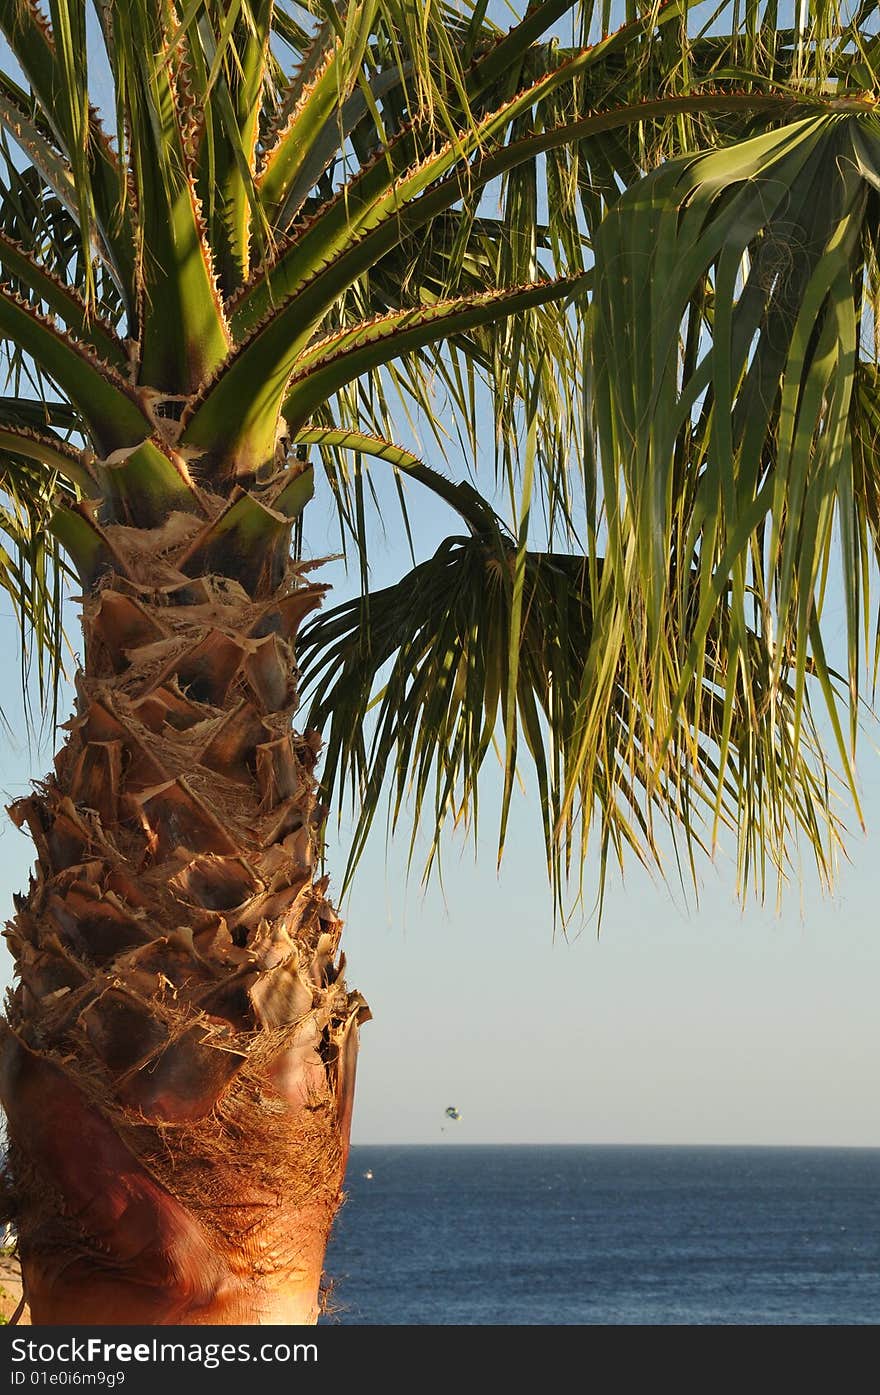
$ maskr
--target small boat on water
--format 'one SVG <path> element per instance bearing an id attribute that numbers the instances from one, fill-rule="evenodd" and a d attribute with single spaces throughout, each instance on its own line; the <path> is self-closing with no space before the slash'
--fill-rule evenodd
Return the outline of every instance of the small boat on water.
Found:
<path id="1" fill-rule="evenodd" d="M 363 1177 L 368 1180 L 372 1180 L 374 1175 L 372 1170 L 368 1169 L 363 1173 Z"/>

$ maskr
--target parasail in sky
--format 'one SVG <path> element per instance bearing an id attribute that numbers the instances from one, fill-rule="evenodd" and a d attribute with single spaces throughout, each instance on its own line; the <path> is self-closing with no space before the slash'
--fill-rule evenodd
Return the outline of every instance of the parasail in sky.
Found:
<path id="1" fill-rule="evenodd" d="M 454 1106 L 450 1106 L 445 1109 L 445 1115 L 449 1118 L 456 1121 L 461 1119 L 461 1115 L 458 1109 Z"/>

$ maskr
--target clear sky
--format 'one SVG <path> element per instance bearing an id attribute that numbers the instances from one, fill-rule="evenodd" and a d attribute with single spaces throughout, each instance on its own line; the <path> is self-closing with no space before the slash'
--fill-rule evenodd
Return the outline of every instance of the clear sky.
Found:
<path id="1" fill-rule="evenodd" d="M 476 865 L 471 841 L 447 841 L 444 884 L 422 893 L 416 876 L 406 885 L 406 835 L 387 849 L 382 828 L 375 832 L 344 910 L 349 985 L 362 989 L 375 1015 L 363 1030 L 353 1134 L 354 1142 L 577 1142 L 880 1145 L 880 915 L 880 762 L 869 738 L 862 745 L 861 773 L 868 837 L 853 832 L 834 898 L 823 898 L 813 875 L 791 885 L 781 912 L 735 901 L 733 866 L 704 864 L 700 908 L 684 908 L 680 894 L 634 867 L 609 888 L 601 936 L 590 922 L 567 940 L 554 936 L 536 810 L 528 792 L 516 797 L 501 878 L 495 875 L 495 825 L 488 807 Z M 54 741 L 29 751 L 18 696 L 17 641 L 9 603 L 0 597 L 0 702 L 15 735 L 0 731 L 0 789 L 13 798 L 50 767 Z M 0 908 L 10 915 L 13 891 L 26 889 L 32 854 L 28 840 L 0 818 Z M 306 514 L 307 547 L 316 556 L 337 550 L 324 499 Z M 376 585 L 396 579 L 408 566 L 393 528 L 376 554 Z M 345 830 L 331 833 L 328 870 L 342 875 Z M 4 951 L 0 979 L 10 982 L 12 961 Z M 342 568 L 336 563 L 325 576 L 344 587 Z M 457 1124 L 442 1115 L 451 1103 L 462 1112 Z M 462 469 L 451 452 L 448 468 L 458 478 Z M 69 694 L 62 703 L 62 720 L 71 709 Z"/>
<path id="2" fill-rule="evenodd" d="M 375 1017 L 363 1030 L 353 1134 L 354 1142 L 577 1142 L 880 1145 L 879 870 L 880 860 L 880 758 L 866 739 L 860 767 L 869 835 L 853 834 L 834 898 L 823 898 L 813 874 L 790 886 L 782 909 L 737 904 L 733 866 L 704 863 L 700 907 L 684 907 L 681 893 L 634 867 L 610 886 L 601 933 L 589 922 L 564 939 L 553 933 L 536 810 L 528 792 L 517 796 L 501 878 L 495 874 L 495 824 L 488 806 L 476 863 L 471 841 L 447 839 L 443 884 L 422 892 L 415 874 L 406 885 L 406 834 L 386 849 L 383 827 L 376 831 L 343 909 L 349 984 L 365 993 Z M 20 717 L 14 626 L 8 604 L 0 604 L 4 662 L 0 700 L 16 735 L 0 734 L 2 790 L 12 797 L 51 766 L 52 741 L 29 753 Z M 26 889 L 31 845 L 7 821 L 0 836 L 0 902 L 8 915 L 13 891 Z M 376 556 L 377 585 L 407 568 L 392 531 Z M 314 556 L 332 552 L 337 544 L 319 500 L 308 535 Z M 328 871 L 341 877 L 345 834 L 331 830 Z M 345 591 L 343 568 L 331 563 L 325 574 Z M 442 1113 L 452 1103 L 462 1114 L 455 1124 Z M 4 954 L 3 982 L 9 982 L 12 961 Z"/>

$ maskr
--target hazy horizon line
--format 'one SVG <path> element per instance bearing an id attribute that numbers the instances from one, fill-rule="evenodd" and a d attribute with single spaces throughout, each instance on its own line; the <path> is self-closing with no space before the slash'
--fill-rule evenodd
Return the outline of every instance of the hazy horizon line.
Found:
<path id="1" fill-rule="evenodd" d="M 633 1142 L 556 1140 L 496 1141 L 456 1139 L 432 1140 L 400 1140 L 360 1141 L 351 1143 L 351 1152 L 357 1149 L 391 1147 L 457 1147 L 508 1148 L 512 1147 L 539 1148 L 544 1147 L 654 1149 L 772 1149 L 880 1151 L 880 1143 L 753 1142 L 684 1142 L 650 1141 Z"/>

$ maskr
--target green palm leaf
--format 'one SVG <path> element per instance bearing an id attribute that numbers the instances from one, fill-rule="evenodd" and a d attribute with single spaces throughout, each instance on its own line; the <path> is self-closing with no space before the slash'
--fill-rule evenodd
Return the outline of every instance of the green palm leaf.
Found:
<path id="1" fill-rule="evenodd" d="M 672 162 L 634 188 L 613 208 L 596 241 L 603 282 L 597 284 L 598 403 L 603 459 L 621 462 L 604 473 L 609 515 L 605 603 L 616 610 L 625 586 L 629 612 L 616 633 L 617 653 L 641 689 L 641 704 L 668 740 L 686 693 L 706 662 L 708 635 L 722 599 L 729 604 L 733 649 L 744 652 L 754 631 L 770 643 L 769 685 L 792 690 L 793 749 L 797 751 L 808 676 L 819 679 L 843 766 L 855 797 L 850 752 L 837 723 L 835 690 L 818 629 L 836 521 L 841 520 L 839 573 L 847 608 L 851 734 L 855 735 L 858 701 L 860 582 L 868 541 L 866 516 L 855 502 L 851 426 L 857 355 L 860 285 L 859 259 L 876 159 L 874 117 L 842 115 L 812 118 L 716 153 Z M 609 675 L 581 699 L 585 739 L 572 768 L 589 759 L 590 734 L 611 699 Z M 675 563 L 697 567 L 699 598 L 695 631 L 685 646 L 683 616 L 695 600 L 682 590 Z M 703 323 L 710 332 L 680 374 L 675 362 L 684 335 L 695 339 Z M 747 692 L 748 705 L 757 713 L 767 701 L 767 693 Z M 729 739 L 727 724 L 720 735 L 723 754 Z M 633 255 L 638 246 L 650 247 L 648 257 Z"/>
<path id="2" fill-rule="evenodd" d="M 837 827 L 808 695 L 819 693 L 849 783 L 862 659 L 872 643 L 866 609 L 878 534 L 873 468 L 878 412 L 872 362 L 864 350 L 865 307 L 877 294 L 878 126 L 865 92 L 877 77 L 876 46 L 858 20 L 816 3 L 793 30 L 748 7 L 706 27 L 685 0 L 635 11 L 610 35 L 607 7 L 542 0 L 501 33 L 484 3 L 417 6 L 390 0 L 292 7 L 267 0 L 195 0 L 175 10 L 150 0 L 98 6 L 100 40 L 85 46 L 85 0 L 8 1 L 0 22 L 18 66 L 0 76 L 7 176 L 0 190 L 0 317 L 14 383 L 0 426 L 19 555 L 32 519 L 44 542 L 26 605 L 27 564 L 3 573 L 27 623 L 56 636 L 58 586 L 48 584 L 56 535 L 87 581 L 107 563 L 114 527 L 155 527 L 173 516 L 203 520 L 200 558 L 240 579 L 264 574 L 247 547 L 273 553 L 291 520 L 306 539 L 317 451 L 367 580 L 373 470 L 394 473 L 404 535 L 425 488 L 468 526 L 399 585 L 312 622 L 302 656 L 316 687 L 313 718 L 330 724 L 326 779 L 352 778 L 364 802 L 358 852 L 388 776 L 398 818 L 408 802 L 435 825 L 476 809 L 479 772 L 497 740 L 504 785 L 500 840 L 522 760 L 534 768 L 555 897 L 597 823 L 602 870 L 611 852 L 656 856 L 659 812 L 683 829 L 687 854 L 727 823 L 737 831 L 741 871 L 783 862 L 799 829 L 827 871 Z M 850 733 L 838 721 L 838 680 L 823 649 L 820 611 L 835 548 L 844 579 Z M 397 440 L 402 411 L 428 424 L 429 451 Z M 113 92 L 104 120 L 91 104 L 89 85 L 102 65 Z M 373 738 L 360 729 L 380 690 Z"/>

